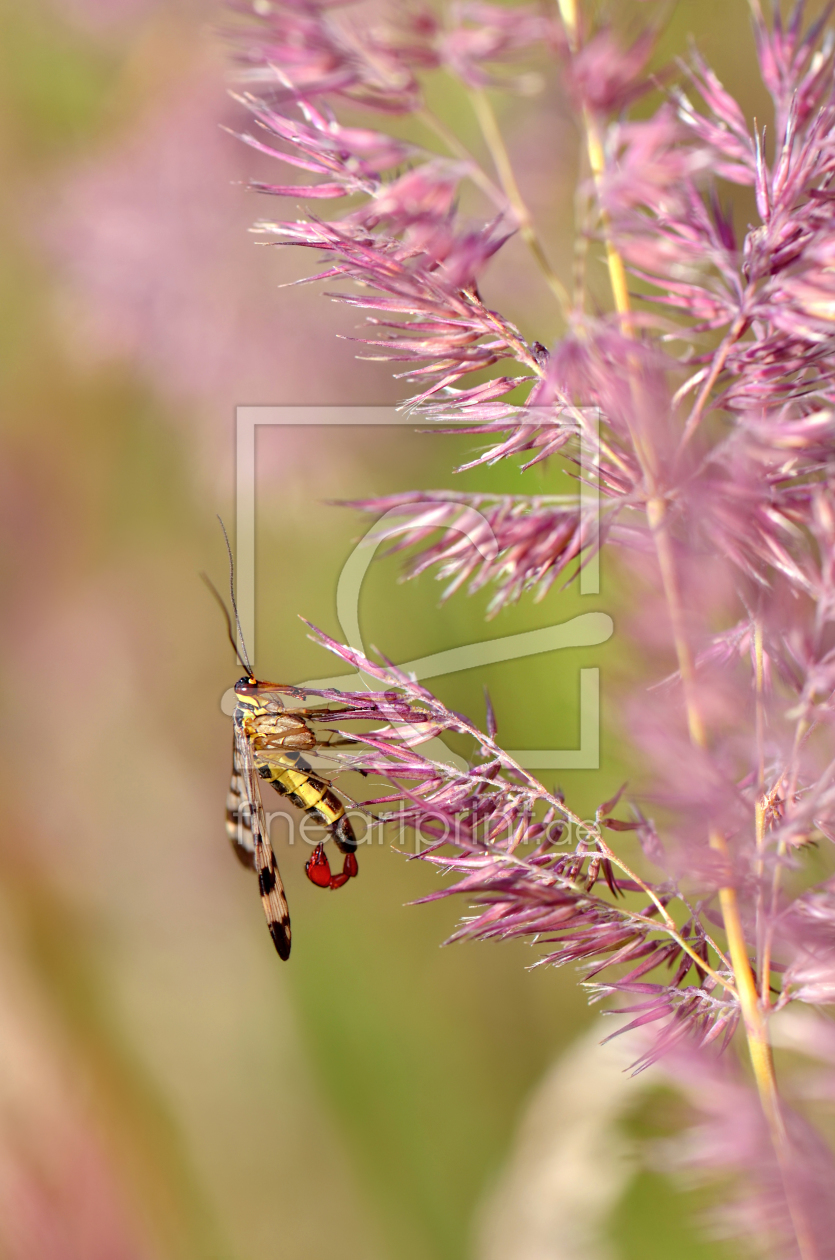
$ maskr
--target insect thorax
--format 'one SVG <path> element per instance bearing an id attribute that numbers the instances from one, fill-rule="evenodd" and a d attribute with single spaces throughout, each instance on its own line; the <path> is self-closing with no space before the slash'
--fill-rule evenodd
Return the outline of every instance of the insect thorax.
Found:
<path id="1" fill-rule="evenodd" d="M 250 704 L 236 706 L 235 715 L 236 724 L 243 730 L 253 749 L 261 750 L 278 749 L 311 750 L 316 746 L 317 740 L 304 719 L 291 713 L 270 711 L 263 705 L 256 707 Z"/>

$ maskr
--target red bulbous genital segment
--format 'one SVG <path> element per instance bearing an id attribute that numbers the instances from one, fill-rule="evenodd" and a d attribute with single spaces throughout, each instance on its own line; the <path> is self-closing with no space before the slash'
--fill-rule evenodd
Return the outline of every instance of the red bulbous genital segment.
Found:
<path id="1" fill-rule="evenodd" d="M 305 870 L 308 877 L 313 883 L 320 887 L 329 887 L 332 877 L 328 860 L 324 852 L 323 844 L 316 847 L 312 856 L 305 864 Z"/>
<path id="2" fill-rule="evenodd" d="M 358 863 L 354 853 L 350 852 L 345 855 L 342 872 L 336 875 L 332 874 L 327 856 L 324 851 L 324 846 L 319 844 L 305 866 L 305 870 L 308 877 L 317 887 L 336 889 L 342 887 L 351 878 L 358 874 Z"/>

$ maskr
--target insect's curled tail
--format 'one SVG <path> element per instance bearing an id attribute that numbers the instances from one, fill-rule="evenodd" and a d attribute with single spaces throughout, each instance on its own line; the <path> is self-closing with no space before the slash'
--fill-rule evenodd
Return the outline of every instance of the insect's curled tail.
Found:
<path id="1" fill-rule="evenodd" d="M 358 874 L 358 862 L 355 854 L 357 843 L 350 820 L 344 814 L 330 825 L 330 831 L 340 851 L 345 854 L 342 872 L 333 875 L 323 845 L 319 844 L 305 866 L 307 877 L 318 887 L 336 889 L 341 887 Z"/>

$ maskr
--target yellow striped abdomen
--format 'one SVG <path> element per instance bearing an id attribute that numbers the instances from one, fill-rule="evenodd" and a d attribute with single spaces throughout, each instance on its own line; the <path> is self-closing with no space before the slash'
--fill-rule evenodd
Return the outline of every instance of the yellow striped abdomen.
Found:
<path id="1" fill-rule="evenodd" d="M 304 761 L 289 754 L 281 762 L 261 762 L 258 766 L 259 776 L 271 784 L 278 793 L 287 797 L 298 807 L 308 812 L 318 815 L 327 826 L 331 826 L 344 816 L 345 811 L 342 803 L 327 783 L 305 767 Z"/>

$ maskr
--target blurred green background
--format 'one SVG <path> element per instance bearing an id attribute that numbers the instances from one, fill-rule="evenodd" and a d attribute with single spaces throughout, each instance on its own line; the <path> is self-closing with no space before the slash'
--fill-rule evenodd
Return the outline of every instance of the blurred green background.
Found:
<path id="1" fill-rule="evenodd" d="M 237 676 L 220 619 L 196 573 L 206 568 L 223 588 L 226 562 L 215 514 L 232 521 L 236 403 L 394 403 L 405 391 L 381 365 L 352 359 L 353 316 L 312 289 L 277 289 L 310 261 L 256 246 L 245 229 L 266 207 L 243 190 L 257 163 L 219 124 L 241 125 L 226 95 L 218 12 L 205 0 L 0 0 L 2 496 L 4 622 L 3 831 L 0 849 L 0 1255 L 15 1260 L 353 1258 L 421 1260 L 719 1256 L 718 1248 L 695 1240 L 686 1216 L 693 1204 L 653 1174 L 631 1175 L 630 1151 L 661 1105 L 649 1087 L 615 1088 L 623 1064 L 594 1059 L 598 1028 L 581 1044 L 588 1073 L 567 1096 L 583 1098 L 582 1117 L 569 1124 L 560 1057 L 590 1022 L 574 973 L 527 969 L 536 956 L 522 944 L 438 947 L 456 924 L 456 905 L 403 908 L 435 885 L 432 871 L 382 847 L 361 851 L 361 878 L 333 898 L 304 880 L 302 852 L 278 850 L 295 924 L 292 963 L 280 966 L 267 939 L 255 886 L 229 853 L 222 824 L 231 741 L 219 697 Z M 336 635 L 335 582 L 363 522 L 325 501 L 419 488 L 567 490 L 560 469 L 451 474 L 471 443 L 407 430 L 268 430 L 258 438 L 258 672 L 290 682 L 335 672 L 331 659 L 307 641 L 298 612 Z M 598 607 L 617 615 L 618 595 L 605 566 L 599 598 L 558 591 L 483 623 L 485 597 L 442 605 L 432 578 L 399 586 L 394 558 L 375 565 L 362 592 L 363 635 L 396 660 L 552 623 Z M 629 658 L 616 633 L 609 645 L 461 673 L 432 684 L 446 702 L 481 720 L 487 683 L 508 747 L 575 747 L 578 736 L 578 667 L 600 665 L 605 721 L 608 677 Z M 558 100 L 547 93 L 503 115 L 525 189 L 558 267 L 567 275 L 578 139 Z M 693 0 L 676 5 L 662 52 L 683 52 L 691 32 L 752 113 L 763 107 L 754 83 L 746 4 Z M 583 1213 L 608 1217 L 608 1251 L 572 1245 L 558 1221 L 539 1250 L 513 1222 L 542 1210 L 524 1197 L 545 1167 L 573 1169 Z M 488 298 L 546 343 L 558 327 L 515 243 L 497 269 Z M 581 814 L 618 787 L 630 757 L 604 731 L 602 769 L 558 776 Z M 590 1161 L 589 1124 L 618 1165 L 606 1175 Z M 456 98 L 438 93 L 438 105 L 478 144 Z M 548 1115 L 554 1124 L 534 1140 L 530 1117 Z M 554 1203 L 568 1202 L 565 1178 L 554 1173 Z M 646 10 L 632 2 L 614 6 L 631 22 Z"/>

